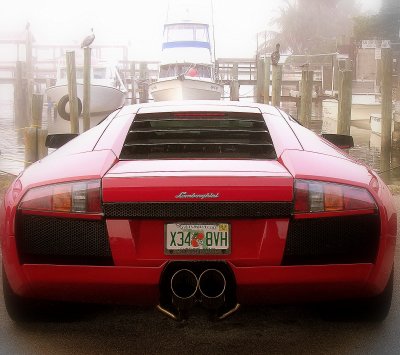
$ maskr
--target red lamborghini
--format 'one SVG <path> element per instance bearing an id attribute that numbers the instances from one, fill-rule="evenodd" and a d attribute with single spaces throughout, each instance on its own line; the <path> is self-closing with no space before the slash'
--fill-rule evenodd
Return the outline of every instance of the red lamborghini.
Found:
<path id="1" fill-rule="evenodd" d="M 300 301 L 335 301 L 329 305 L 375 320 L 383 320 L 389 312 L 392 294 L 394 253 L 397 230 L 396 213 L 389 190 L 376 173 L 347 155 L 328 141 L 305 128 L 281 110 L 267 105 L 221 102 L 169 102 L 128 106 L 113 113 L 97 126 L 67 143 L 44 159 L 32 165 L 19 175 L 9 188 L 1 205 L 0 219 L 4 299 L 10 318 L 23 321 L 34 314 L 53 310 L 46 306 L 53 301 L 150 304 L 176 320 L 187 317 L 192 306 L 203 306 L 221 319 L 236 311 L 242 303 L 276 303 Z M 57 147 L 68 137 L 48 136 L 48 146 Z"/>

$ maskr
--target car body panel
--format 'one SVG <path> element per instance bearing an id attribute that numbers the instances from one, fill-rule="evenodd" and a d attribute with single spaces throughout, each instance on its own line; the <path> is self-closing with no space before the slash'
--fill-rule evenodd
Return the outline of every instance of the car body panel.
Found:
<path id="1" fill-rule="evenodd" d="M 25 170 L 7 191 L 0 213 L 0 233 L 4 267 L 13 291 L 20 296 L 46 299 L 82 301 L 117 302 L 136 304 L 156 304 L 160 296 L 160 283 L 165 267 L 172 262 L 185 260 L 210 262 L 217 260 L 223 261 L 232 270 L 236 283 L 238 302 L 277 302 L 307 300 L 324 300 L 378 295 L 384 289 L 392 269 L 397 232 L 397 215 L 389 190 L 376 174 L 312 132 L 302 127 L 287 115 L 274 107 L 259 104 L 224 102 L 169 102 L 128 106 L 112 114 L 98 126 L 81 135 L 45 158 Z M 206 218 L 200 221 L 188 219 L 192 222 L 223 222 L 231 225 L 231 253 L 224 255 L 167 255 L 164 249 L 165 223 L 180 222 L 180 218 L 140 218 L 99 216 L 105 223 L 114 266 L 21 263 L 16 241 L 15 224 L 18 204 L 29 189 L 50 184 L 101 178 L 103 203 L 158 202 L 168 203 L 183 202 L 176 197 L 181 193 L 204 195 L 211 193 L 218 194 L 218 202 L 246 203 L 251 202 L 279 202 L 292 203 L 294 198 L 294 178 L 339 183 L 367 189 L 375 201 L 380 221 L 379 246 L 375 262 L 369 263 L 283 266 L 282 262 L 290 223 L 296 218 L 292 212 L 284 216 L 264 218 Z M 137 113 L 180 112 L 227 112 L 262 113 L 274 144 L 277 159 L 176 159 L 154 160 L 149 159 L 125 161 L 118 159 L 128 131 Z M 185 202 L 213 203 L 214 198 L 185 198 Z M 314 217 L 325 218 L 320 213 Z"/>

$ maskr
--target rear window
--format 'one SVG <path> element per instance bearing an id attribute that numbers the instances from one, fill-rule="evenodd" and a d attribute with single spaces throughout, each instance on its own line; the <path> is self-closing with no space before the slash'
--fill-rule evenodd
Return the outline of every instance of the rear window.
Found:
<path id="1" fill-rule="evenodd" d="M 232 158 L 255 159 L 275 159 L 276 155 L 268 129 L 261 114 L 229 112 L 174 112 L 170 113 L 156 113 L 136 114 L 124 143 L 120 158 L 125 160 L 138 159 L 173 159 L 204 158 L 221 159 Z"/>

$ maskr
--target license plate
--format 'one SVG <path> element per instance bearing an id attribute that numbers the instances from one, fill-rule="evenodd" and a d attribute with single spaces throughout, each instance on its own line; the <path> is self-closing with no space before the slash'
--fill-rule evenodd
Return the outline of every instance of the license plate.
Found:
<path id="1" fill-rule="evenodd" d="M 180 223 L 169 223 L 165 225 L 165 254 L 187 254 L 191 255 L 206 254 L 230 254 L 231 246 L 231 236 L 230 225 L 227 223 L 191 223 L 184 222 Z"/>

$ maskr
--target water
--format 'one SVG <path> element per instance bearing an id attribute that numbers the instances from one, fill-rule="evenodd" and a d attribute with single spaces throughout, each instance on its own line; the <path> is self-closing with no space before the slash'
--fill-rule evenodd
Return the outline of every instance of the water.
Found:
<path id="1" fill-rule="evenodd" d="M 4 88 L 0 89 L 0 174 L 9 173 L 16 175 L 20 173 L 24 168 L 24 153 L 23 132 L 22 128 L 15 125 L 14 120 L 12 91 L 12 87 Z M 387 184 L 400 184 L 400 152 L 393 152 L 390 157 L 381 157 L 380 146 L 380 137 L 364 127 L 351 126 L 351 134 L 354 139 L 355 147 L 349 150 L 350 155 L 366 164 L 379 173 L 380 175 Z M 51 128 L 55 123 L 68 126 L 67 122 L 59 118 L 54 123 L 52 111 L 48 111 L 44 106 L 43 115 L 43 128 Z M 316 116 L 312 119 L 323 119 L 322 130 L 323 133 L 333 133 L 336 129 L 336 121 L 329 118 Z M 287 104 L 283 109 L 295 117 L 297 116 L 296 107 L 292 104 Z"/>

